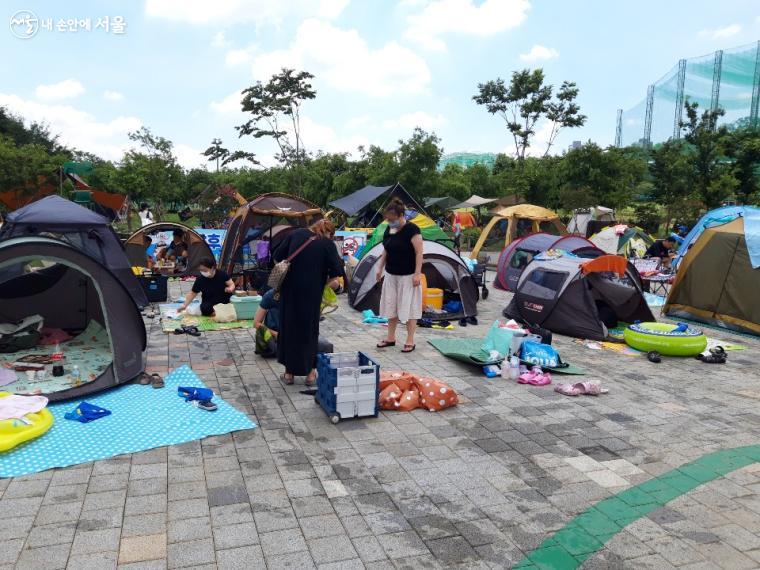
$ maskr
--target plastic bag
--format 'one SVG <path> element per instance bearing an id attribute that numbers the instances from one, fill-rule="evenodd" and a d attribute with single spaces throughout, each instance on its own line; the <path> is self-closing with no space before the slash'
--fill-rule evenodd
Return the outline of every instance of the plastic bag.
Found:
<path id="1" fill-rule="evenodd" d="M 234 305 L 230 303 L 220 303 L 213 306 L 214 311 L 215 313 L 214 317 L 214 321 L 221 323 L 225 323 L 232 322 L 237 320 L 237 316 Z"/>
<path id="2" fill-rule="evenodd" d="M 559 353 L 552 346 L 529 340 L 522 342 L 521 356 L 522 360 L 532 364 L 544 367 L 557 367 L 560 363 Z"/>

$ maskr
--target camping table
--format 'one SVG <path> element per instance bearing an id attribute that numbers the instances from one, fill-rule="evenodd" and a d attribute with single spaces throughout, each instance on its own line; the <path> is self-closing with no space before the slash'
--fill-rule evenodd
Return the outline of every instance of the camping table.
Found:
<path id="1" fill-rule="evenodd" d="M 642 277 L 645 287 L 643 288 L 653 294 L 660 294 L 667 297 L 669 286 L 673 283 L 675 275 L 671 274 L 656 274 L 646 277 Z"/>

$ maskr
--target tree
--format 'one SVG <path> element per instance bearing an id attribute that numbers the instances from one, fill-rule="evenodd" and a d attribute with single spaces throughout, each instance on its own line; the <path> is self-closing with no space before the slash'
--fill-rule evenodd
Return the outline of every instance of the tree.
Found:
<path id="1" fill-rule="evenodd" d="M 738 184 L 735 191 L 738 200 L 743 204 L 750 204 L 758 202 L 760 191 L 760 129 L 747 127 L 730 133 L 727 143 L 728 154 L 732 157 L 733 161 L 732 173 Z"/>
<path id="2" fill-rule="evenodd" d="M 580 113 L 580 108 L 575 102 L 578 92 L 576 84 L 564 81 L 555 99 L 552 99 L 553 87 L 544 83 L 544 74 L 542 69 L 531 70 L 525 69 L 513 73 L 508 86 L 503 79 L 499 78 L 478 85 L 478 93 L 472 98 L 477 104 L 485 106 L 489 113 L 500 116 L 504 121 L 513 138 L 517 161 L 523 163 L 536 131 L 536 125 L 543 118 L 551 121 L 551 131 L 544 156 L 548 153 L 562 127 L 571 127 L 582 126 L 585 122 L 586 117 Z"/>
<path id="3" fill-rule="evenodd" d="M 433 133 L 429 133 L 417 127 L 407 141 L 399 140 L 399 147 L 396 153 L 396 159 L 398 166 L 398 180 L 414 195 L 420 198 L 437 195 L 438 185 L 438 174 L 437 167 L 443 152 L 438 136 Z M 391 184 L 396 181 L 392 180 L 385 183 Z"/>
<path id="4" fill-rule="evenodd" d="M 207 157 L 209 162 L 216 161 L 216 172 L 219 172 L 220 160 L 224 161 L 230 155 L 230 151 L 222 146 L 223 141 L 217 137 L 211 140 L 211 145 L 201 154 Z"/>
<path id="5" fill-rule="evenodd" d="M 292 69 L 283 68 L 279 74 L 274 74 L 266 84 L 260 82 L 242 91 L 242 110 L 251 114 L 251 119 L 236 128 L 240 136 L 249 135 L 257 139 L 265 137 L 273 138 L 279 148 L 278 160 L 288 167 L 296 169 L 296 181 L 298 193 L 302 192 L 302 168 L 305 161 L 305 152 L 301 135 L 300 110 L 303 103 L 316 97 L 316 92 L 309 81 L 315 77 L 310 73 L 305 71 L 297 72 Z"/>
<path id="6" fill-rule="evenodd" d="M 728 129 L 724 126 L 717 126 L 718 119 L 725 114 L 724 109 L 706 110 L 700 115 L 697 102 L 691 103 L 687 101 L 684 105 L 688 119 L 680 125 L 685 131 L 684 138 L 688 144 L 687 150 L 689 159 L 693 165 L 691 180 L 692 184 L 703 203 L 709 210 L 718 207 L 738 186 L 736 179 L 731 175 L 730 168 L 725 156 L 725 149 L 728 137 Z"/>
<path id="7" fill-rule="evenodd" d="M 692 195 L 690 180 L 693 172 L 693 166 L 690 161 L 687 152 L 686 143 L 682 140 L 671 139 L 666 142 L 653 148 L 651 152 L 651 162 L 649 166 L 649 170 L 653 180 L 652 198 L 664 206 L 666 210 L 666 227 L 670 227 L 674 212 L 679 210 Z"/>

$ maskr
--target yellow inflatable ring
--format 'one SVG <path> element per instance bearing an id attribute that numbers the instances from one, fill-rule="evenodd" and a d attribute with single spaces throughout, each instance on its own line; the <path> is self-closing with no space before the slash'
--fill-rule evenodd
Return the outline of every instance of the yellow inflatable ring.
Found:
<path id="1" fill-rule="evenodd" d="M 25 442 L 36 438 L 44 434 L 52 427 L 54 420 L 52 413 L 46 408 L 37 413 L 31 413 L 24 417 L 32 423 L 27 424 L 17 419 L 4 420 L 0 421 L 0 452 L 5 452 Z M 0 392 L 0 398 L 10 396 L 10 392 Z"/>

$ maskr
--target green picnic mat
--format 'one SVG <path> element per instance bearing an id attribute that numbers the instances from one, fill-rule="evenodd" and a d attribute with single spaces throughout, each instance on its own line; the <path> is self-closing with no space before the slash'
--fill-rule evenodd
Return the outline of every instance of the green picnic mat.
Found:
<path id="1" fill-rule="evenodd" d="M 430 344 L 445 356 L 466 363 L 481 366 L 499 363 L 503 359 L 492 360 L 487 352 L 480 348 L 483 343 L 483 339 L 471 338 L 462 338 L 458 339 L 444 338 L 433 338 L 428 340 L 429 345 Z M 573 375 L 584 375 L 585 373 L 582 369 L 569 363 L 566 367 L 542 367 L 542 369 L 555 373 Z M 530 364 L 526 362 L 520 361 L 524 364 Z"/>
<path id="2" fill-rule="evenodd" d="M 492 360 L 487 352 L 480 348 L 483 343 L 483 339 L 471 338 L 462 338 L 458 339 L 448 338 L 432 338 L 427 341 L 430 344 L 445 356 L 466 363 L 482 366 L 501 362 L 503 359 Z"/>
<path id="3" fill-rule="evenodd" d="M 185 316 L 180 320 L 176 320 L 165 317 L 165 313 L 173 309 L 175 310 L 182 305 L 178 303 L 160 304 L 161 321 L 162 331 L 166 333 L 173 333 L 176 328 L 183 326 L 197 326 L 199 331 L 206 332 L 239 329 L 244 329 L 253 328 L 253 320 L 239 320 L 226 323 L 217 323 L 212 317 L 202 316 Z"/>

